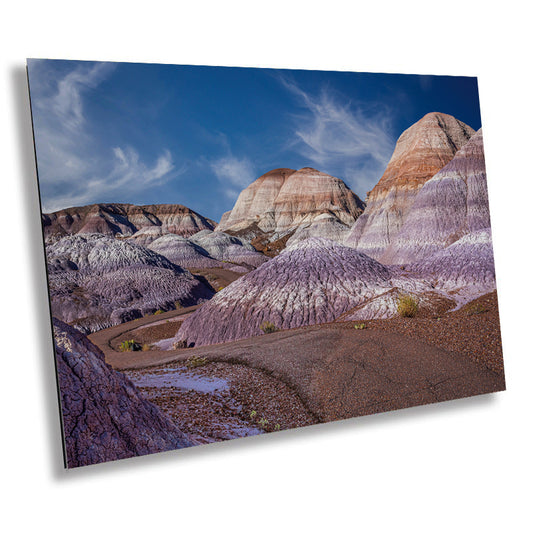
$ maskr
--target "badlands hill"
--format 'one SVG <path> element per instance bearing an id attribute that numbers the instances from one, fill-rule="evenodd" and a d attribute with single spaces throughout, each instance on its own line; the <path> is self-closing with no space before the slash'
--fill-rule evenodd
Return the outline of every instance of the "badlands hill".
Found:
<path id="1" fill-rule="evenodd" d="M 453 159 L 421 187 L 405 219 L 403 226 L 383 255 L 382 260 L 390 264 L 401 264 L 417 262 L 448 246 L 469 233 L 490 227 L 490 219 L 482 131 L 480 130 L 456 153 Z"/>
<path id="2" fill-rule="evenodd" d="M 62 417 L 67 466 L 70 468 L 187 447 L 193 444 L 175 425 L 170 419 L 155 406 L 143 398 L 133 384 L 122 374 L 113 370 L 105 361 L 103 353 L 82 334 L 66 324 L 53 318 L 57 370 L 61 399 Z"/>
<path id="3" fill-rule="evenodd" d="M 230 285 L 206 303 L 184 322 L 178 333 L 178 339 L 197 346 L 230 341 L 262 334 L 260 326 L 265 322 L 271 322 L 278 328 L 287 329 L 333 321 L 346 312 L 356 308 L 363 317 L 366 310 L 359 307 L 379 295 L 388 294 L 395 288 L 423 293 L 432 289 L 422 281 L 405 279 L 401 275 L 362 253 L 328 239 L 310 238 L 287 248 L 274 258 Z M 380 316 L 389 316 L 395 312 L 395 304 L 391 295 L 381 302 Z"/>
<path id="4" fill-rule="evenodd" d="M 348 230 L 363 211 L 364 204 L 346 185 L 342 180 L 311 168 L 306 167 L 297 171 L 284 168 L 273 170 L 260 177 L 241 192 L 233 209 L 229 212 L 225 213 L 215 231 L 223 231 L 242 235 L 249 239 L 266 234 L 270 241 L 276 240 L 301 228 L 310 228 L 315 220 L 320 216 L 322 221 L 318 230 L 321 236 L 328 235 L 327 227 L 340 225 Z M 338 228 L 334 227 L 332 236 L 338 235 Z M 308 235 L 315 236 L 311 228 Z"/>
<path id="5" fill-rule="evenodd" d="M 94 204 L 89 206 L 67 208 L 50 214 L 42 214 L 42 220 L 43 228 L 46 241 L 53 240 L 66 235 L 95 233 L 112 236 L 116 235 L 131 236 L 140 231 L 154 228 L 156 232 L 171 233 L 187 237 L 203 229 L 214 229 L 216 223 L 182 205 L 167 204 L 138 206 L 130 204 Z"/>
<path id="6" fill-rule="evenodd" d="M 465 145 L 474 133 L 473 129 L 450 115 L 434 112 L 426 115 L 402 134 L 398 140 L 392 157 L 381 179 L 368 195 L 367 206 L 362 216 L 358 218 L 345 242 L 348 246 L 352 246 L 376 259 L 383 260 L 383 254 L 399 233 L 421 187 L 448 163 L 452 160 L 458 150 Z"/>
<path id="7" fill-rule="evenodd" d="M 210 298 L 214 291 L 194 277 L 191 273 L 176 265 L 161 255 L 133 243 L 103 235 L 91 234 L 64 237 L 46 247 L 49 277 L 49 288 L 53 315 L 87 333 L 127 321 L 161 309 L 173 309 L 178 301 L 183 306 L 193 305 Z"/>

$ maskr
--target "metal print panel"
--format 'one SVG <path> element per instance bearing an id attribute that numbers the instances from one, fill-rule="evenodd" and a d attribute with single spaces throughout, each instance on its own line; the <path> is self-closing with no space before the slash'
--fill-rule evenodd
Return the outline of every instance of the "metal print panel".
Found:
<path id="1" fill-rule="evenodd" d="M 66 465 L 70 468 L 497 391 L 505 389 L 477 79 L 460 77 L 89 62 L 29 59 L 28 70 Z"/>

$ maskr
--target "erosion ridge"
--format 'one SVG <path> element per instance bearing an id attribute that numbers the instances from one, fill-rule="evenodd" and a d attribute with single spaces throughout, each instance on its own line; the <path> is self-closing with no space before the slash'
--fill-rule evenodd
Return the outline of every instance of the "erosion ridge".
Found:
<path id="1" fill-rule="evenodd" d="M 194 444 L 170 419 L 155 406 L 143 398 L 131 382 L 122 374 L 113 370 L 105 361 L 103 353 L 77 330 L 54 318 L 53 320 L 58 379 L 61 397 L 61 406 L 67 466 L 70 468 L 187 447 Z"/>

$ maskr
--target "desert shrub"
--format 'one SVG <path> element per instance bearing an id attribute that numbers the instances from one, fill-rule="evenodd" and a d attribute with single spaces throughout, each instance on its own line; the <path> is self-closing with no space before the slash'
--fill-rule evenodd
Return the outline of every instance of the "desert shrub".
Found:
<path id="1" fill-rule="evenodd" d="M 202 357 L 194 355 L 187 359 L 186 363 L 185 363 L 188 368 L 194 368 L 206 365 L 208 361 L 205 357 Z"/>
<path id="2" fill-rule="evenodd" d="M 142 351 L 148 351 L 152 348 L 151 347 L 149 344 L 145 343 L 142 346 Z"/>
<path id="3" fill-rule="evenodd" d="M 366 329 L 366 324 L 362 323 L 357 323 L 359 324 L 354 324 L 354 329 L 359 330 Z"/>
<path id="4" fill-rule="evenodd" d="M 119 345 L 119 351 L 124 352 L 136 351 L 140 351 L 144 348 L 143 347 L 140 343 L 137 342 L 132 339 L 133 340 L 127 340 L 123 342 Z"/>
<path id="5" fill-rule="evenodd" d="M 254 410 L 252 410 L 250 414 L 250 419 L 252 419 L 252 420 L 257 416 L 257 412 Z"/>
<path id="6" fill-rule="evenodd" d="M 175 309 L 177 310 L 182 308 L 182 305 L 180 301 L 178 300 L 177 299 L 174 303 Z"/>
<path id="7" fill-rule="evenodd" d="M 275 332 L 280 330 L 271 322 L 267 321 L 265 321 L 260 325 L 260 329 L 266 334 Z"/>
<path id="8" fill-rule="evenodd" d="M 398 314 L 402 317 L 413 317 L 417 314 L 419 307 L 418 301 L 411 295 L 406 293 L 399 295 L 397 303 L 397 308 Z"/>
<path id="9" fill-rule="evenodd" d="M 219 292 L 225 288 L 224 286 L 220 286 L 220 287 L 216 289 L 217 291 L 218 292 Z"/>
<path id="10" fill-rule="evenodd" d="M 156 310 L 158 311 L 155 311 L 154 315 L 159 315 L 164 313 L 164 311 L 160 309 Z"/>

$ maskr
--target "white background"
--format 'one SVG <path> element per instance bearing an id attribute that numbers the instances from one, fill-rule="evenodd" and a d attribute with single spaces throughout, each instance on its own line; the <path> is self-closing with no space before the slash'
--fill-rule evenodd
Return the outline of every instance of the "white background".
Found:
<path id="1" fill-rule="evenodd" d="M 5 531 L 140 531 L 151 533 L 167 530 L 266 531 L 411 531 L 531 531 L 531 442 L 532 366 L 531 268 L 532 134 L 531 16 L 525 11 L 526 2 L 428 2 L 300 2 L 187 2 L 187 6 L 162 1 L 117 3 L 95 0 L 88 2 L 11 2 L 3 6 L 1 38 L 1 154 L 3 222 L 2 286 L 1 483 L 3 491 L 0 519 Z M 507 392 L 266 436 L 63 472 L 30 126 L 24 68 L 26 57 L 31 57 L 413 73 L 477 75 L 479 80 L 506 368 Z"/>

